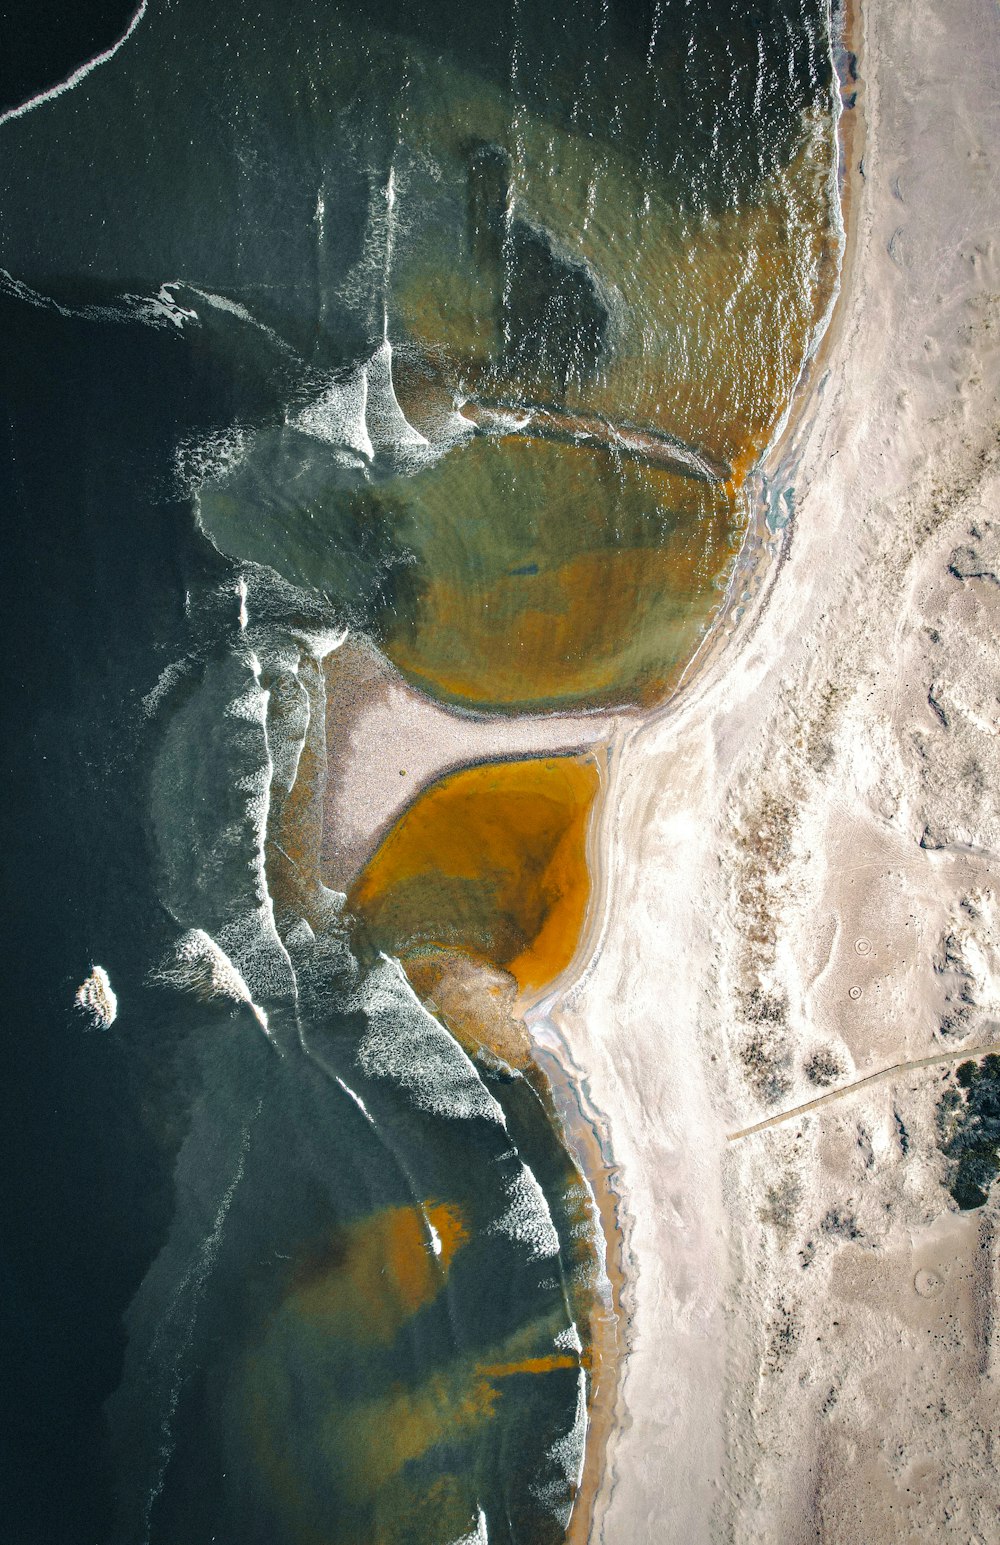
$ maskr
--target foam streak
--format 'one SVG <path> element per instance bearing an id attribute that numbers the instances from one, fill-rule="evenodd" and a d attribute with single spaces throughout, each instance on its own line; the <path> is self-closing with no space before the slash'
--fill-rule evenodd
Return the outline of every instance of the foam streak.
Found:
<path id="1" fill-rule="evenodd" d="M 34 109 L 63 95 L 73 89 L 96 69 L 111 60 L 128 41 L 146 15 L 149 0 L 142 0 L 127 29 L 120 39 L 109 48 L 81 66 L 63 81 L 29 99 L 25 102 L 0 114 L 0 126 L 9 121 L 21 118 Z"/>

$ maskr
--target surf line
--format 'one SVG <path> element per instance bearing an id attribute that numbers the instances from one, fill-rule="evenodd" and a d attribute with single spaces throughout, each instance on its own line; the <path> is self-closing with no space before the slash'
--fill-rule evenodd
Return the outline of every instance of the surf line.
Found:
<path id="1" fill-rule="evenodd" d="M 792 1120 L 797 1117 L 898 1073 L 939 1065 L 949 1065 L 969 1060 L 975 1060 L 1000 1052 L 1000 1043 L 966 1048 L 949 1054 L 942 1052 L 924 1058 L 901 1062 L 874 1072 L 851 1083 L 745 1128 L 727 1134 L 727 1142 L 733 1142 Z"/>
<path id="2" fill-rule="evenodd" d="M 23 103 L 0 114 L 0 126 L 25 115 L 32 110 L 52 100 L 73 89 L 93 71 L 113 58 L 128 41 L 145 16 L 148 6 L 148 0 L 141 0 L 139 7 L 122 37 L 109 48 L 82 65 L 63 81 L 41 92 Z"/>

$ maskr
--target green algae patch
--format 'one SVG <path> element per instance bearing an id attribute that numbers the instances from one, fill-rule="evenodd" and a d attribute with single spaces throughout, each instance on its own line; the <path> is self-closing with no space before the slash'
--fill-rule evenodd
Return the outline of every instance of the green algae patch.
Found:
<path id="1" fill-rule="evenodd" d="M 644 702 L 662 695 L 696 648 L 743 535 L 740 513 L 720 489 L 637 463 L 618 461 L 602 449 L 523 440 L 497 441 L 482 439 L 413 480 L 399 480 L 386 491 L 402 515 L 400 539 L 414 555 L 412 607 L 390 621 L 381 641 L 386 654 L 410 680 L 435 696 L 477 706 L 509 709 Z"/>

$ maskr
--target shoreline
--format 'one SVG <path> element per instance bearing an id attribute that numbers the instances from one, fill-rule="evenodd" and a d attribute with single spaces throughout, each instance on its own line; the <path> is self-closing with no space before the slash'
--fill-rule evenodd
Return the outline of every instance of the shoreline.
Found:
<path id="1" fill-rule="evenodd" d="M 724 600 L 669 698 L 649 712 L 633 727 L 640 735 L 651 723 L 661 722 L 689 703 L 693 693 L 710 684 L 713 668 L 724 669 L 731 647 L 742 648 L 756 629 L 793 537 L 795 514 L 790 509 L 779 527 L 768 524 L 779 487 L 792 480 L 821 399 L 829 360 L 839 344 L 845 301 L 855 280 L 859 235 L 854 209 L 859 195 L 866 135 L 864 101 L 862 0 L 845 0 L 840 35 L 831 39 L 831 63 L 840 105 L 834 132 L 838 219 L 841 242 L 836 286 L 825 318 L 774 437 L 748 478 L 747 491 L 752 503 L 751 514 Z M 837 73 L 837 50 L 854 60 L 853 102 L 844 103 L 844 82 Z"/>
<path id="2" fill-rule="evenodd" d="M 613 1360 L 589 1418 L 583 1480 L 567 1538 L 570 1545 L 587 1545 L 604 1535 L 599 1510 L 606 1510 L 605 1489 L 613 1487 L 613 1440 L 629 1421 L 622 1400 L 629 1347 L 631 1280 L 637 1268 L 630 1256 L 628 1198 L 621 1184 L 608 1118 L 588 1099 L 585 1113 L 582 1098 L 584 1070 L 572 1063 L 568 1036 L 557 1029 L 559 1004 L 579 990 L 598 963 L 602 938 L 608 921 L 607 874 L 600 862 L 600 834 L 607 820 L 615 815 L 610 794 L 624 744 L 687 708 L 699 689 L 707 690 L 714 672 L 724 670 L 733 646 L 745 648 L 766 608 L 792 536 L 793 518 L 775 533 L 768 525 L 768 486 L 791 475 L 821 394 L 827 362 L 837 346 L 858 251 L 857 222 L 852 218 L 864 142 L 863 73 L 859 66 L 856 99 L 849 109 L 842 105 L 835 129 L 839 218 L 842 235 L 837 284 L 822 332 L 805 364 L 778 435 L 751 478 L 756 485 L 753 512 L 726 599 L 668 701 L 648 713 L 618 716 L 625 721 L 603 744 L 606 773 L 592 818 L 588 844 L 588 865 L 595 890 L 577 949 L 568 967 L 524 1008 L 524 1019 L 534 1043 L 548 1053 L 541 1065 L 553 1086 L 562 1085 L 563 1101 L 557 1100 L 572 1148 L 596 1198 L 618 1326 L 609 1346 Z M 862 41 L 860 0 L 847 0 L 840 45 L 860 65 Z M 748 618 L 742 593 L 751 585 L 755 589 Z"/>
<path id="3" fill-rule="evenodd" d="M 592 1194 L 596 1214 L 594 1222 L 603 1243 L 603 1268 L 608 1287 L 608 1300 L 596 1316 L 601 1332 L 592 1336 L 593 1357 L 588 1373 L 591 1384 L 582 1474 L 565 1538 L 568 1545 L 586 1545 L 591 1538 L 596 1509 L 606 1477 L 606 1461 L 610 1439 L 620 1420 L 621 1365 L 627 1350 L 627 1246 L 618 1173 L 610 1147 L 610 1139 L 597 1110 L 589 1105 L 581 1083 L 567 1067 L 568 1050 L 551 1031 L 542 1041 L 535 1028 L 529 1025 L 535 1061 L 548 1080 L 564 1140 Z"/>
<path id="4" fill-rule="evenodd" d="M 367 683 L 365 660 L 359 662 L 361 681 L 348 680 L 343 704 L 327 702 L 328 744 L 343 746 L 341 777 L 329 777 L 324 831 L 338 830 L 353 802 L 343 797 L 344 772 L 371 760 L 358 752 L 355 704 L 363 699 L 372 722 L 363 744 L 380 745 L 379 722 L 393 720 L 411 699 L 425 722 L 440 721 L 427 731 L 429 766 L 406 778 L 406 800 L 390 807 L 360 844 L 335 855 L 324 848 L 323 880 L 336 885 L 375 848 L 402 808 L 434 780 L 459 766 L 526 755 L 577 753 L 597 756 L 604 774 L 587 835 L 592 896 L 578 946 L 566 970 L 539 993 L 520 1001 L 517 1008 L 531 1036 L 534 1058 L 549 1081 L 567 1144 L 593 1193 L 611 1301 L 594 1354 L 600 1369 L 591 1398 L 582 1479 L 567 1535 L 570 1545 L 584 1545 L 600 1536 L 613 1479 L 615 1440 L 629 1425 L 622 1401 L 630 1345 L 636 1270 L 630 1239 L 632 1221 L 606 1115 L 586 1092 L 586 1071 L 576 1063 L 558 1019 L 561 1003 L 577 994 L 597 967 L 608 920 L 609 866 L 600 861 L 608 823 L 616 824 L 619 813 L 611 798 L 625 747 L 692 706 L 731 661 L 733 640 L 742 651 L 756 630 L 788 550 L 794 520 L 775 533 L 768 525 L 768 489 L 794 463 L 798 442 L 806 437 L 821 393 L 825 363 L 839 340 L 854 234 L 849 215 L 861 110 L 854 108 L 837 114 L 833 176 L 842 157 L 847 172 L 838 187 L 839 217 L 843 234 L 836 288 L 814 349 L 807 359 L 780 428 L 747 485 L 753 510 L 725 598 L 671 696 L 657 708 L 509 716 L 458 712 L 445 705 L 429 704 L 390 666 L 378 665 Z M 843 34 L 846 41 L 858 23 L 856 0 L 850 0 Z M 353 734 L 331 732 L 345 713 Z M 442 753 L 439 734 L 456 743 Z M 412 774 L 413 755 L 407 751 L 407 773 Z M 835 70 L 833 89 L 843 92 Z"/>
<path id="5" fill-rule="evenodd" d="M 991 307 L 1000 265 L 991 233 L 1000 142 L 987 106 L 1000 38 L 995 10 L 980 3 L 950 32 L 937 0 L 913 8 L 847 10 L 845 48 L 859 56 L 856 107 L 845 114 L 844 267 L 836 309 L 774 453 L 772 478 L 795 483 L 797 505 L 740 625 L 721 629 L 680 694 L 616 743 L 619 797 L 603 883 L 615 897 L 598 956 L 564 979 L 552 1018 L 613 1144 L 628 1248 L 627 1422 L 614 1432 L 593 1538 L 619 1545 L 645 1540 L 863 1539 L 987 1537 L 998 1489 L 974 1454 L 999 1364 L 995 1199 L 981 1215 L 957 1213 L 945 1187 L 934 1119 L 940 1079 L 906 1079 L 911 1065 L 973 1055 L 1000 981 L 1000 914 L 980 856 L 1000 850 L 994 775 L 978 796 L 962 767 L 996 764 L 995 708 L 980 666 L 1000 610 L 989 583 L 1000 557 L 951 562 L 961 543 L 996 544 L 1000 454 L 988 424 L 1000 368 Z M 951 948 L 985 951 L 960 1032 L 943 1029 L 953 990 L 937 961 Z M 840 1062 L 852 1100 L 826 1099 L 805 1074 L 817 1048 Z M 776 1099 L 749 1082 L 746 1050 L 771 1035 Z M 768 1144 L 726 1141 L 774 1113 Z M 955 1389 L 947 1426 L 926 1414 L 943 1386 Z M 933 94 L 943 74 L 956 82 L 950 115 Z"/>

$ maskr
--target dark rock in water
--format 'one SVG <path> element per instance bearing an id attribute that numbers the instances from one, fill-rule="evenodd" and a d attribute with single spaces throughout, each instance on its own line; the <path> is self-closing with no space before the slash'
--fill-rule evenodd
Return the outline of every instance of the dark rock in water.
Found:
<path id="1" fill-rule="evenodd" d="M 583 381 L 596 370 L 607 338 L 610 316 L 593 274 L 585 261 L 560 254 L 550 233 L 519 218 L 511 223 L 503 320 L 506 359 L 511 370 L 550 385 L 558 397 L 563 397 L 571 380 Z"/>
<path id="2" fill-rule="evenodd" d="M 586 261 L 561 251 L 551 231 L 514 215 L 513 163 L 508 150 L 493 144 L 482 144 L 470 156 L 469 177 L 470 240 L 474 257 L 499 275 L 499 318 L 506 368 L 563 399 L 571 379 L 582 382 L 596 370 L 607 339 L 610 317 L 596 278 Z"/>
<path id="3" fill-rule="evenodd" d="M 508 231 L 513 181 L 512 159 L 509 152 L 500 145 L 483 143 L 472 152 L 469 163 L 469 211 L 470 243 L 474 257 L 478 262 L 499 265 L 502 259 L 503 246 Z"/>

